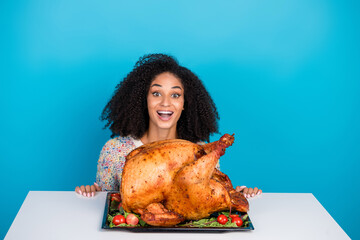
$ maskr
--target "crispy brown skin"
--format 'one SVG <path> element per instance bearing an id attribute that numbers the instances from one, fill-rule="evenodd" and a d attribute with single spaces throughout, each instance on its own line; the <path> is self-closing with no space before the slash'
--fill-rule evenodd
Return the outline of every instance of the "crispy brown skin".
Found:
<path id="1" fill-rule="evenodd" d="M 123 207 L 126 211 L 140 213 L 142 219 L 150 225 L 159 226 L 171 226 L 179 223 L 185 220 L 197 220 L 208 216 L 212 213 L 217 211 L 226 210 L 230 208 L 240 211 L 248 211 L 248 203 L 246 199 L 242 194 L 235 191 L 228 176 L 215 169 L 219 157 L 225 153 L 225 148 L 231 145 L 234 141 L 234 137 L 226 133 L 220 140 L 203 146 L 179 139 L 161 141 L 148 144 L 136 149 L 128 155 L 126 163 L 124 167 L 120 192 L 121 194 Z"/>

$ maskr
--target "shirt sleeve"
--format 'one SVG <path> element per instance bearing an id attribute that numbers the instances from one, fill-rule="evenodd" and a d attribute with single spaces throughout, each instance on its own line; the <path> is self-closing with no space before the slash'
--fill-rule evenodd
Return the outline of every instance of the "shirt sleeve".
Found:
<path id="1" fill-rule="evenodd" d="M 103 191 L 110 191 L 119 190 L 119 183 L 118 174 L 117 174 L 120 169 L 121 173 L 124 165 L 125 158 L 118 149 L 116 137 L 115 139 L 110 139 L 103 147 L 100 153 L 100 156 L 98 161 L 96 179 L 96 183 L 100 186 Z"/>

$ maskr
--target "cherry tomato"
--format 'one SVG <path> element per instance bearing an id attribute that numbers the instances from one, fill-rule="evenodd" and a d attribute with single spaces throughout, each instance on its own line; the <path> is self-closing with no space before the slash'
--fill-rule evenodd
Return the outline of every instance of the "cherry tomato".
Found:
<path id="1" fill-rule="evenodd" d="M 112 192 L 111 197 L 120 197 L 120 194 L 118 193 L 113 193 Z"/>
<path id="2" fill-rule="evenodd" d="M 239 217 L 239 215 L 235 214 L 231 214 L 233 215 L 229 215 L 231 219 L 232 218 Z"/>
<path id="3" fill-rule="evenodd" d="M 113 219 L 113 221 L 112 219 L 113 224 L 118 225 L 124 223 L 126 222 L 124 221 L 126 221 L 124 216 L 122 215 L 116 215 Z"/>
<path id="4" fill-rule="evenodd" d="M 139 221 L 139 219 L 133 214 L 129 214 L 126 218 L 126 223 L 130 225 L 137 225 Z"/>
<path id="5" fill-rule="evenodd" d="M 243 223 L 243 220 L 239 217 L 235 217 L 231 219 L 233 220 L 230 222 L 234 223 L 234 221 L 239 228 Z"/>
<path id="6" fill-rule="evenodd" d="M 121 199 L 120 194 L 116 193 L 112 193 L 114 194 L 111 194 L 111 200 L 115 200 L 116 201 L 121 202 Z"/>
<path id="7" fill-rule="evenodd" d="M 224 215 L 222 214 L 218 216 L 217 221 L 221 224 L 223 225 L 227 223 L 228 222 L 228 218 Z"/>

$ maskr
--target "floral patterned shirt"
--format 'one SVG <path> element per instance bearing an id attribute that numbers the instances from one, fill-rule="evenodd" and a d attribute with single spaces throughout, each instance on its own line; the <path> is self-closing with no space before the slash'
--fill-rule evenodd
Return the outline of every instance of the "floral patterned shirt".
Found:
<path id="1" fill-rule="evenodd" d="M 134 149 L 142 145 L 142 141 L 129 137 L 116 137 L 106 142 L 101 151 L 97 166 L 96 183 L 101 187 L 103 191 L 118 191 L 120 187 L 121 178 L 126 156 Z"/>

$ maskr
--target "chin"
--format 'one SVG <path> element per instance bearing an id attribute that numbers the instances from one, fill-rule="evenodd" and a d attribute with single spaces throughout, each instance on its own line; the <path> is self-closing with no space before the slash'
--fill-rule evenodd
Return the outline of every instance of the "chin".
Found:
<path id="1" fill-rule="evenodd" d="M 172 124 L 160 124 L 157 126 L 161 129 L 170 129 L 174 127 L 174 125 Z"/>

